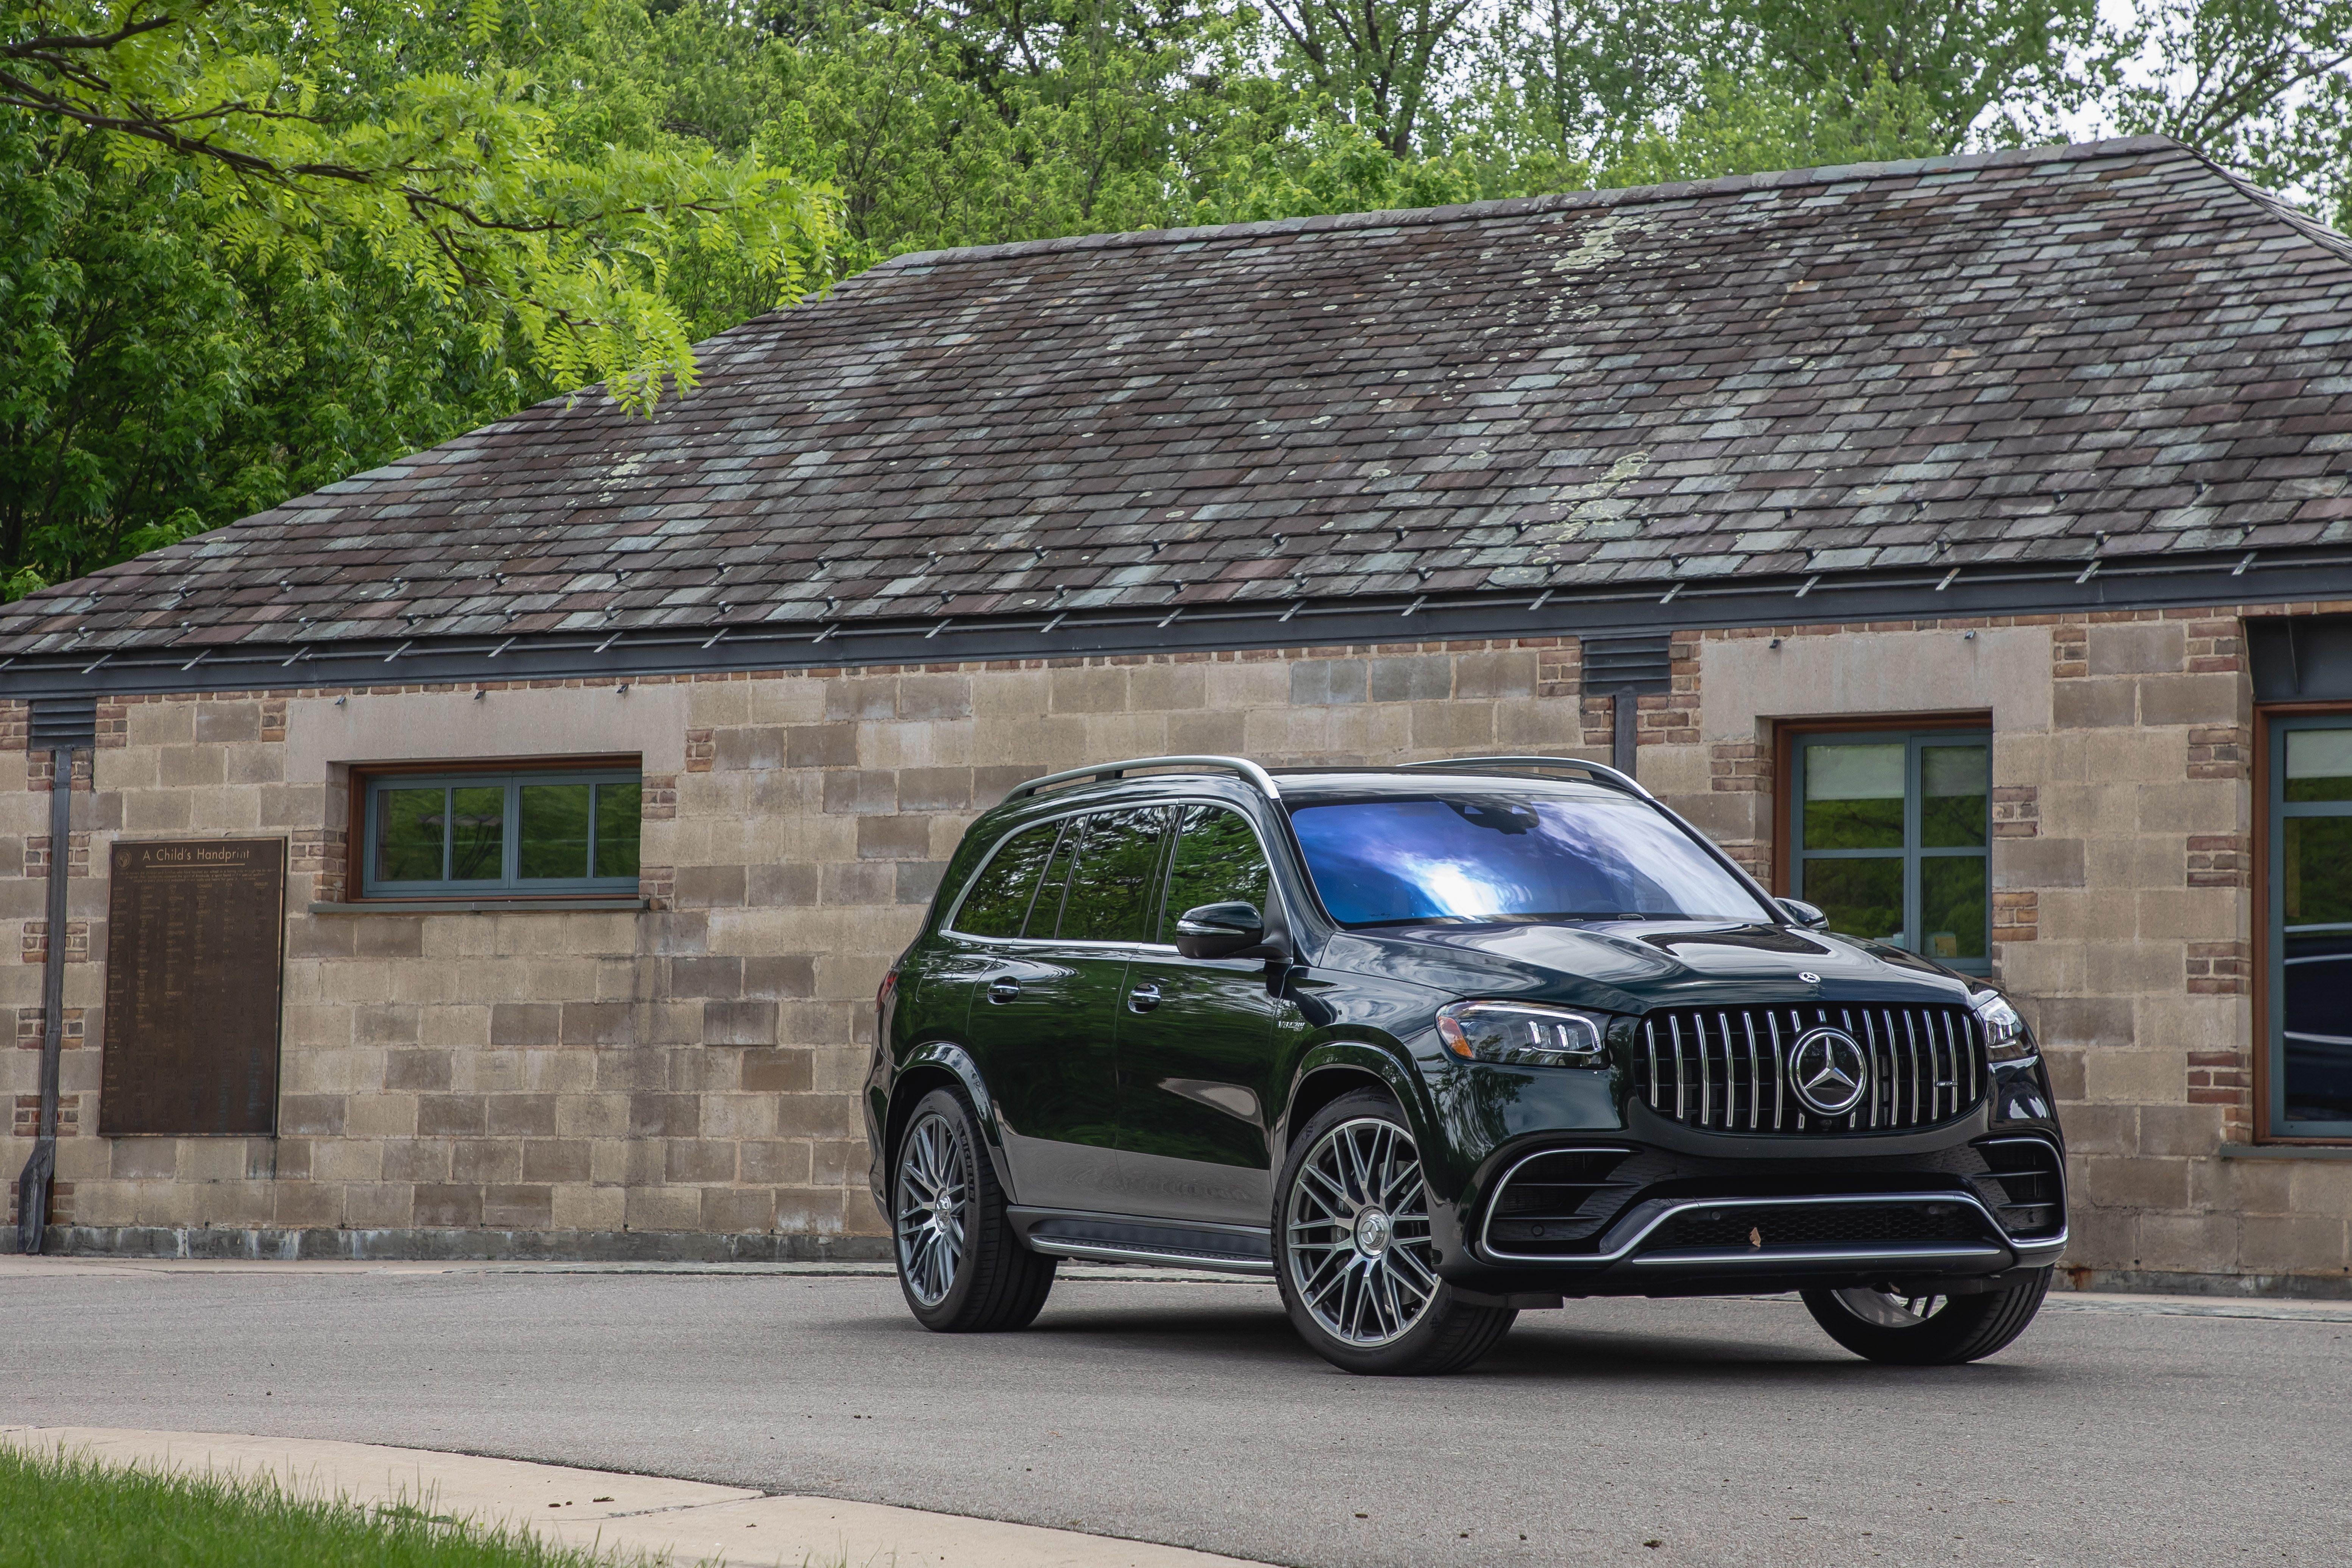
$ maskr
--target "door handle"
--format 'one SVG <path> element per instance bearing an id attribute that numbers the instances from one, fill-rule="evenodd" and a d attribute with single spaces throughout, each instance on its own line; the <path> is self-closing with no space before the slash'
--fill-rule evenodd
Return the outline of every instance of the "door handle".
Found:
<path id="1" fill-rule="evenodd" d="M 1010 979 L 1001 979 L 992 983 L 987 989 L 988 999 L 992 1003 L 1008 1003 L 1017 998 L 1021 990 L 1019 981 Z"/>
<path id="2" fill-rule="evenodd" d="M 1139 1014 L 1147 1013 L 1159 1005 L 1163 997 L 1161 990 L 1158 983 L 1147 983 L 1134 988 L 1129 994 L 1129 1004 L 1130 1010 Z"/>

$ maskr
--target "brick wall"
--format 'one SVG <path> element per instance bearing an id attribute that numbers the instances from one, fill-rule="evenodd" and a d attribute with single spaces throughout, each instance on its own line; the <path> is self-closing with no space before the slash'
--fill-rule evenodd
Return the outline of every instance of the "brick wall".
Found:
<path id="1" fill-rule="evenodd" d="M 1609 752 L 1607 714 L 1581 698 L 1577 645 L 1568 639 L 797 673 L 639 682 L 633 692 L 581 685 L 123 700 L 110 713 L 74 824 L 66 1066 L 76 1133 L 59 1150 L 80 1225 L 312 1233 L 490 1250 L 642 1247 L 755 1257 L 877 1235 L 854 1093 L 867 1057 L 874 985 L 913 929 L 964 826 L 1014 783 L 1041 772 L 1121 755 L 1232 752 L 1275 763 L 1402 760 L 1476 751 Z M 2251 1129 L 2251 709 L 2235 617 L 2206 613 L 1727 630 L 1674 639 L 1674 689 L 1641 708 L 1642 778 L 1761 874 L 1771 861 L 1774 722 L 1864 712 L 1993 711 L 1995 963 L 2045 1040 L 2074 1151 L 2076 1266 L 2121 1282 L 2270 1275 L 2342 1280 L 2352 1164 L 2216 1159 Z M 285 835 L 292 848 L 281 1135 L 272 1141 L 96 1138 L 107 852 L 115 837 Z M 588 703 L 660 716 L 647 755 L 640 913 L 311 914 L 345 898 L 347 761 L 386 757 L 389 738 L 450 735 L 449 714 L 479 715 L 479 755 L 533 716 L 559 734 Z M 0 792 L 0 910 L 24 959 L 41 952 L 47 759 Z M 0 1054 L 0 1093 L 34 1090 L 40 963 L 0 965 L 0 1005 L 16 1008 L 18 1048 Z M 0 1158 L 11 1173 L 27 1151 L 11 1125 Z"/>

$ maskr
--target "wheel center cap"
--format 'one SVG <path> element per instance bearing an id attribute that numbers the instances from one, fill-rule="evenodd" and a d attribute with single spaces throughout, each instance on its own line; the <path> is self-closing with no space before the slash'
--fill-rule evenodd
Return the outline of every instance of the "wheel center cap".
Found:
<path id="1" fill-rule="evenodd" d="M 1391 1223 L 1390 1217 L 1380 1209 L 1368 1207 L 1359 1212 L 1353 1226 L 1353 1237 L 1356 1247 L 1364 1256 L 1377 1256 L 1385 1249 L 1391 1237 Z"/>

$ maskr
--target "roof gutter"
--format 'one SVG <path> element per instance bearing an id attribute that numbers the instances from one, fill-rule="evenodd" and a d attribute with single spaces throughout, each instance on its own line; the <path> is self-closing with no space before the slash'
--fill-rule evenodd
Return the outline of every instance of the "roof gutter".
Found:
<path id="1" fill-rule="evenodd" d="M 17 697 L 500 683 L 812 668 L 1542 637 L 1597 637 L 1698 629 L 1950 619 L 2352 598 L 2352 547 L 2337 546 L 2104 557 L 2091 574 L 2081 559 L 1767 578 L 1685 576 L 1673 581 L 1337 596 L 1247 598 L 1175 605 L 1066 606 L 983 616 L 964 612 L 646 625 L 474 637 L 408 635 L 22 652 L 0 658 L 0 692 Z"/>

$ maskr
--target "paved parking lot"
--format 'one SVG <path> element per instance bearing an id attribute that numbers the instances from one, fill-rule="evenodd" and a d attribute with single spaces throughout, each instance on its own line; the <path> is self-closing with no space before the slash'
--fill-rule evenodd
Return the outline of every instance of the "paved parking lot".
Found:
<path id="1" fill-rule="evenodd" d="M 1470 1373 L 1436 1381 L 1355 1380 L 1328 1369 L 1296 1342 L 1268 1286 L 1122 1279 L 1065 1280 L 1034 1331 L 988 1339 L 929 1336 L 908 1321 L 889 1279 L 782 1273 L 599 1273 L 407 1268 L 182 1270 L 8 1259 L 0 1265 L 0 1421 L 323 1436 L 550 1460 L 1046 1523 L 1298 1564 L 1758 1563 L 2342 1564 L 2352 1455 L 2352 1310 L 2295 1304 L 2231 1306 L 2266 1316 L 2181 1315 L 2153 1302 L 2059 1300 L 2014 1348 L 1983 1365 L 1927 1372 L 1874 1368 L 1838 1351 L 1792 1300 L 1590 1302 L 1524 1316 L 1500 1352 Z"/>

